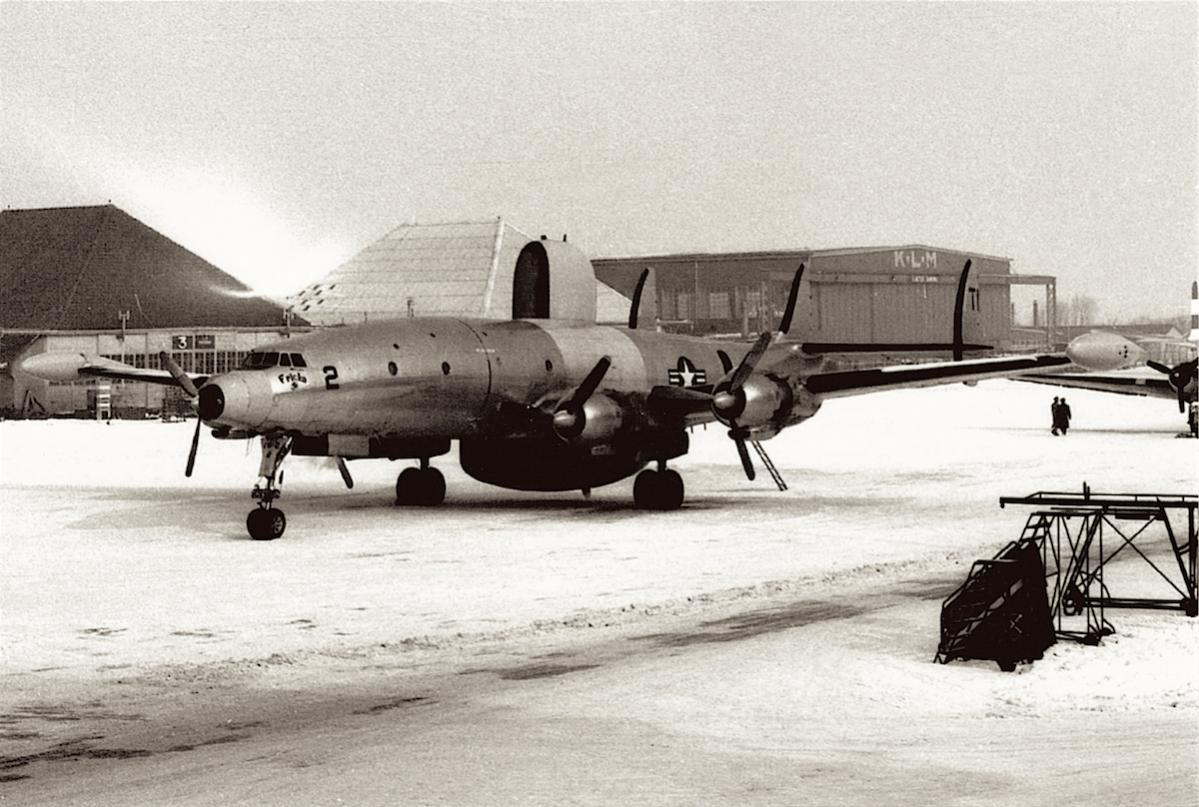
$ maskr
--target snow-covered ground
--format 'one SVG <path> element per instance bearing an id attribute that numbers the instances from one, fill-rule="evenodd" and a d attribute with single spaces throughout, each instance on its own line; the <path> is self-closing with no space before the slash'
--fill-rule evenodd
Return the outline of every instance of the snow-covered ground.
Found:
<path id="1" fill-rule="evenodd" d="M 352 462 L 356 486 L 348 492 L 329 461 L 290 458 L 281 502 L 290 522 L 284 539 L 250 542 L 243 531 L 258 456 L 244 444 L 203 439 L 193 480 L 181 474 L 193 424 L 0 422 L 0 800 L 100 802 L 539 803 L 924 803 L 1057 802 L 1103 797 L 1108 803 L 1195 803 L 1199 785 L 1199 626 L 1177 613 L 1110 612 L 1118 633 L 1097 649 L 1059 643 L 1042 662 L 1009 676 L 984 663 L 934 665 L 940 599 L 963 578 L 970 564 L 1018 535 L 1026 513 L 997 507 L 999 495 L 1053 490 L 1194 493 L 1199 487 L 1199 442 L 1173 437 L 1184 424 L 1172 402 L 1070 391 L 1075 426 L 1065 439 L 1047 433 L 1052 389 L 1008 381 L 833 400 L 812 420 L 765 444 L 791 487 L 779 494 L 764 474 L 748 483 L 721 428 L 695 433 L 690 454 L 675 464 L 687 480 L 687 505 L 675 514 L 634 511 L 629 480 L 592 495 L 516 493 L 482 486 L 442 457 L 450 492 L 441 509 L 397 509 L 391 506 L 397 463 Z"/>

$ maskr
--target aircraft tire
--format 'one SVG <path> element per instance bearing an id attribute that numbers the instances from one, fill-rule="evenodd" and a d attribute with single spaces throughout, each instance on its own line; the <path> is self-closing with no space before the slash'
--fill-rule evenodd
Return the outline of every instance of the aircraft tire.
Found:
<path id="1" fill-rule="evenodd" d="M 673 469 L 668 469 L 660 473 L 660 478 L 657 485 L 657 496 L 658 500 L 657 509 L 664 510 L 674 510 L 681 507 L 684 497 L 684 485 L 681 475 Z"/>
<path id="2" fill-rule="evenodd" d="M 634 482 L 633 493 L 634 502 L 637 507 L 643 509 L 657 509 L 654 503 L 657 498 L 659 472 L 651 469 L 640 472 L 636 477 Z"/>
<path id="3" fill-rule="evenodd" d="M 421 473 L 417 468 L 407 467 L 399 474 L 396 484 L 396 505 L 401 506 L 417 504 L 419 500 L 419 493 Z"/>
<path id="4" fill-rule="evenodd" d="M 681 506 L 684 496 L 684 487 L 682 477 L 675 471 L 670 469 L 659 471 L 650 469 L 641 472 L 636 478 L 634 484 L 634 501 L 636 506 L 642 509 L 665 511 L 677 509 Z"/>
<path id="5" fill-rule="evenodd" d="M 440 504 L 444 501 L 446 492 L 446 483 L 443 475 L 438 469 L 431 467 L 420 472 L 419 487 L 419 504 L 426 506 L 434 506 Z"/>
<path id="6" fill-rule="evenodd" d="M 257 508 L 248 514 L 246 523 L 249 536 L 254 540 L 263 541 L 274 540 L 282 536 L 286 528 L 286 517 L 282 511 L 274 508 Z"/>

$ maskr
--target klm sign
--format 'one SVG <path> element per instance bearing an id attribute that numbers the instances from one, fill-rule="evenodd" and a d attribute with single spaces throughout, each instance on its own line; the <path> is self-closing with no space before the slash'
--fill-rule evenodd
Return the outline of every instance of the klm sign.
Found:
<path id="1" fill-rule="evenodd" d="M 910 270 L 915 269 L 929 270 L 937 268 L 937 252 L 930 250 L 914 250 L 893 250 L 893 268 Z"/>

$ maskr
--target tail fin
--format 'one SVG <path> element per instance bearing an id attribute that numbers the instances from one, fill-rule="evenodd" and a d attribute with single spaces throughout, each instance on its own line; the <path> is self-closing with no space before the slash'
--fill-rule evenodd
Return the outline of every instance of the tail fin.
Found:
<path id="1" fill-rule="evenodd" d="M 980 293 L 973 269 L 972 260 L 967 259 L 960 276 L 955 300 L 953 332 L 953 361 L 961 361 L 967 348 L 967 339 L 971 343 L 977 343 L 982 331 Z"/>
<path id="2" fill-rule="evenodd" d="M 1190 327 L 1189 340 L 1193 342 L 1199 342 L 1199 281 L 1193 281 L 1192 286 L 1190 317 Z"/>

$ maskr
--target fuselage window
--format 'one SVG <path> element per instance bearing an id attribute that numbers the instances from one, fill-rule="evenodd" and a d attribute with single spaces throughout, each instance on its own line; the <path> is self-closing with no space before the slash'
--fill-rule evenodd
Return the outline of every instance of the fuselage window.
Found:
<path id="1" fill-rule="evenodd" d="M 388 369 L 389 373 L 393 376 L 397 375 L 398 371 L 398 365 L 393 361 L 388 361 Z"/>
<path id="2" fill-rule="evenodd" d="M 301 368 L 306 367 L 306 363 L 301 354 L 295 353 L 291 353 L 290 356 L 291 362 L 291 366 L 295 368 Z"/>
<path id="3" fill-rule="evenodd" d="M 271 351 L 263 354 L 262 367 L 267 367 L 267 368 L 276 366 L 279 362 L 279 353 Z"/>
<path id="4" fill-rule="evenodd" d="M 291 365 L 289 354 L 285 353 L 281 353 L 279 356 L 279 366 L 290 367 Z"/>

